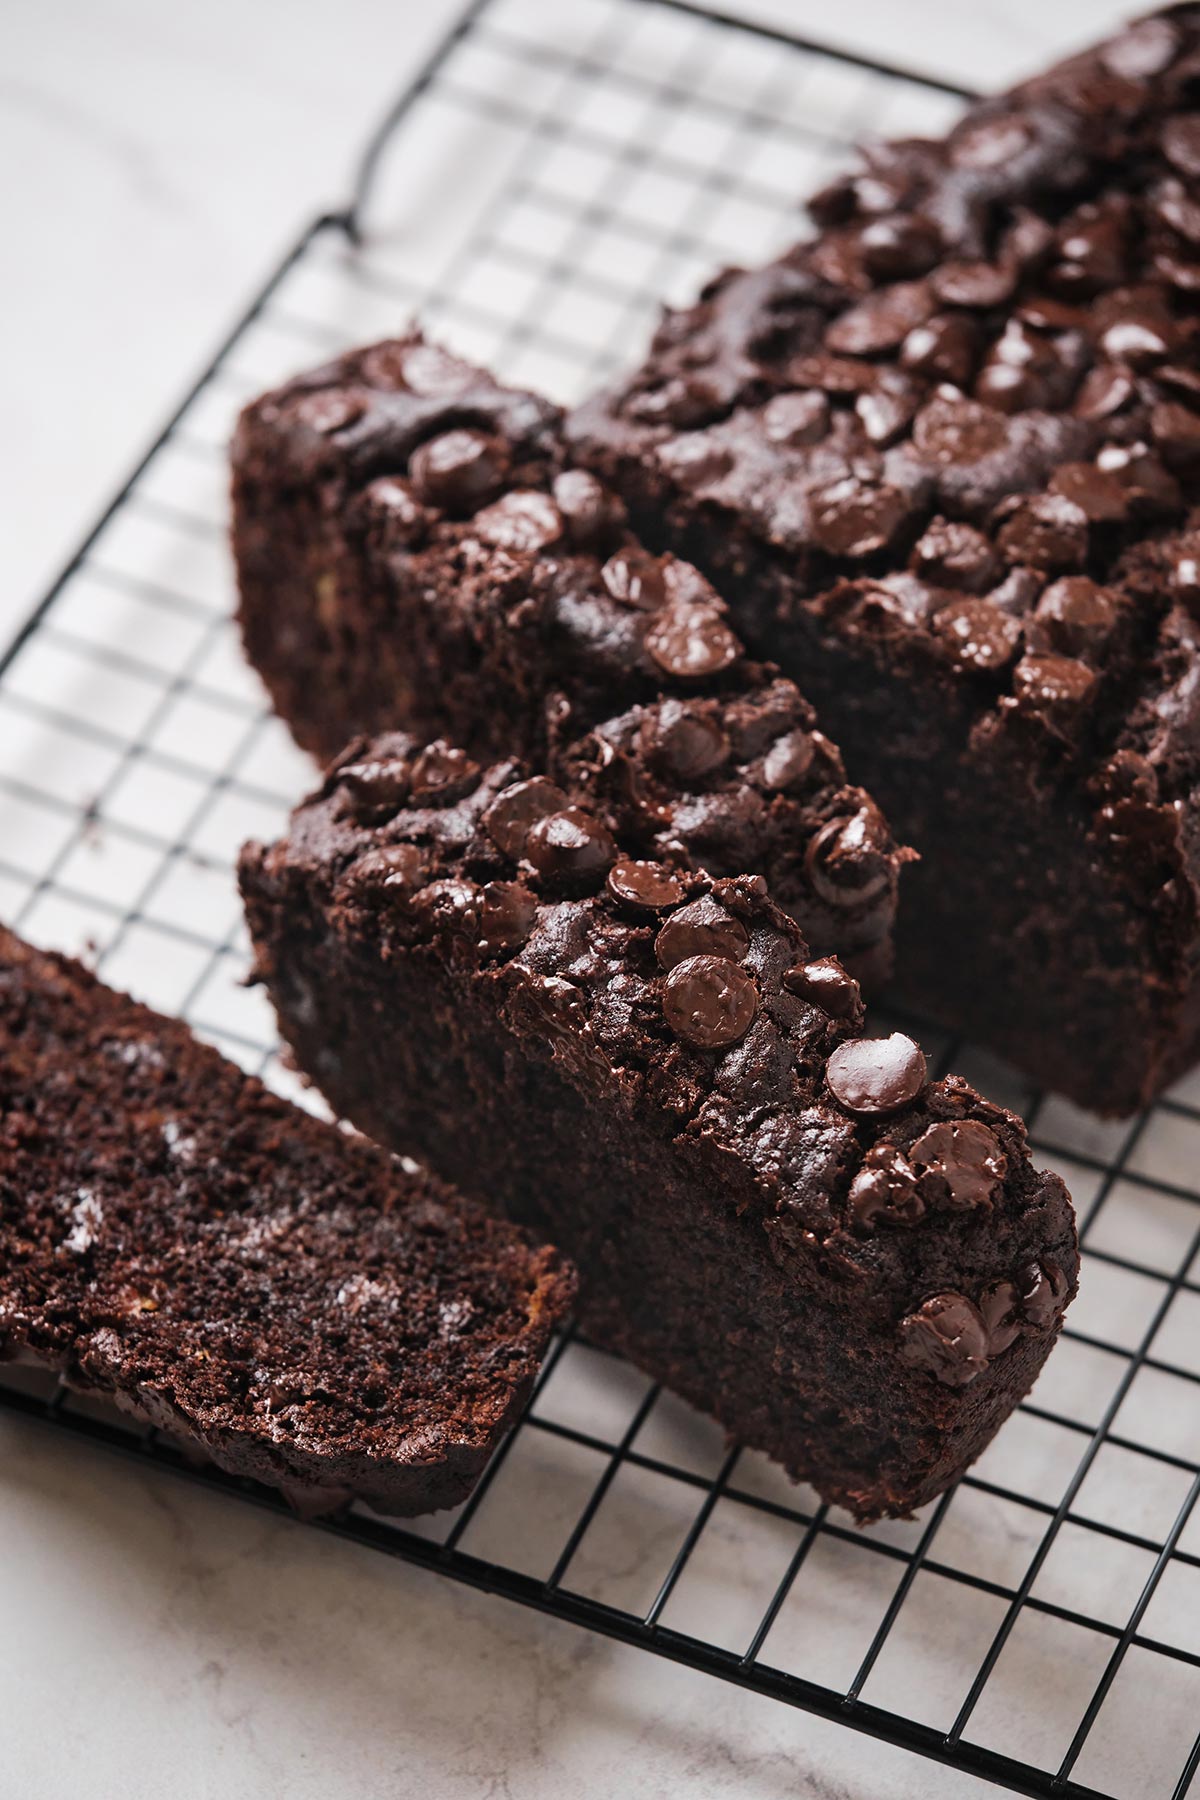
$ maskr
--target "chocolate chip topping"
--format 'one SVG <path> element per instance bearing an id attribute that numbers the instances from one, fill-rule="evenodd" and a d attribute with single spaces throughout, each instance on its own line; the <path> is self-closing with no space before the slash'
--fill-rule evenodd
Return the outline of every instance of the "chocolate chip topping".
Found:
<path id="1" fill-rule="evenodd" d="M 857 559 L 866 558 L 889 547 L 910 515 L 909 503 L 902 492 L 885 484 L 849 475 L 814 490 L 811 496 L 813 536 L 817 544 L 832 557 Z"/>
<path id="2" fill-rule="evenodd" d="M 533 894 L 520 882 L 497 881 L 489 883 L 483 889 L 480 916 L 480 936 L 482 944 L 490 951 L 516 949 L 527 940 L 537 915 L 537 903 Z"/>
<path id="3" fill-rule="evenodd" d="M 811 733 L 797 728 L 776 739 L 764 757 L 762 765 L 762 781 L 769 790 L 781 791 L 798 786 L 808 774 L 814 760 L 814 745 Z"/>
<path id="4" fill-rule="evenodd" d="M 655 612 L 665 604 L 666 586 L 663 570 L 663 559 L 635 546 L 627 546 L 611 556 L 601 569 L 601 580 L 610 596 L 622 604 L 639 610 Z"/>
<path id="5" fill-rule="evenodd" d="M 557 542 L 562 535 L 564 521 L 556 505 L 548 496 L 538 490 L 514 490 L 504 495 L 475 515 L 474 530 L 481 539 L 495 547 L 519 554 L 536 554 Z"/>
<path id="6" fill-rule="evenodd" d="M 869 1233 L 881 1223 L 904 1226 L 916 1225 L 925 1214 L 926 1204 L 919 1190 L 916 1173 L 902 1152 L 892 1144 L 881 1142 L 869 1150 L 851 1186 L 849 1200 L 851 1221 L 858 1230 Z"/>
<path id="7" fill-rule="evenodd" d="M 561 811 L 568 803 L 567 795 L 557 785 L 542 777 L 535 777 L 504 788 L 482 815 L 481 822 L 483 828 L 502 853 L 517 861 L 524 855 L 527 835 L 531 826 L 537 821 L 551 813 Z"/>
<path id="8" fill-rule="evenodd" d="M 460 749 L 437 739 L 423 750 L 412 765 L 411 780 L 412 797 L 419 804 L 447 805 L 474 791 L 480 776 L 480 766 Z"/>
<path id="9" fill-rule="evenodd" d="M 653 763 L 681 781 L 698 779 L 726 763 L 730 753 L 729 738 L 716 718 L 691 706 L 685 701 L 669 699 L 662 703 L 653 722 L 648 750 Z"/>
<path id="10" fill-rule="evenodd" d="M 736 963 L 716 955 L 690 955 L 672 968 L 664 983 L 663 1006 L 667 1023 L 678 1038 L 696 1047 L 709 1050 L 726 1048 L 740 1041 L 754 1020 L 758 1005 L 758 990 L 752 977 Z"/>
<path id="11" fill-rule="evenodd" d="M 347 794 L 351 811 L 354 817 L 365 823 L 377 823 L 393 815 L 406 802 L 410 790 L 412 769 L 408 758 L 400 756 L 383 756 L 345 764 L 336 770 L 336 783 Z"/>
<path id="12" fill-rule="evenodd" d="M 972 1381 L 987 1368 L 990 1343 L 988 1328 L 978 1307 L 961 1293 L 943 1292 L 928 1298 L 916 1312 L 905 1317 L 900 1324 L 901 1353 L 908 1362 L 935 1375 L 938 1380 L 949 1386 L 963 1386 Z"/>
<path id="13" fill-rule="evenodd" d="M 413 453 L 409 466 L 410 478 L 419 497 L 429 504 L 455 511 L 470 511 L 492 498 L 502 486 L 511 460 L 507 446 L 502 439 L 471 429 L 454 429 L 422 443 Z"/>
<path id="14" fill-rule="evenodd" d="M 411 483 L 398 476 L 384 475 L 369 483 L 363 492 L 362 501 L 387 547 L 412 547 L 424 538 L 431 520 L 431 513 L 417 498 Z"/>
<path id="15" fill-rule="evenodd" d="M 1045 636 L 1046 647 L 1072 657 L 1093 657 L 1102 650 L 1116 621 L 1116 606 L 1110 594 L 1087 576 L 1063 577 L 1049 586 L 1039 599 L 1034 614 L 1036 625 Z"/>
<path id="16" fill-rule="evenodd" d="M 423 854 L 414 844 L 400 844 L 392 846 L 380 846 L 366 850 L 347 867 L 339 884 L 340 889 L 358 899 L 378 901 L 390 898 L 402 899 L 416 892 L 426 881 L 426 866 Z"/>
<path id="17" fill-rule="evenodd" d="M 992 587 L 1000 570 L 1000 562 L 988 538 L 974 526 L 962 522 L 934 519 L 915 547 L 911 562 L 914 572 L 934 585 L 972 594 L 982 594 Z"/>
<path id="18" fill-rule="evenodd" d="M 918 1045 L 904 1034 L 895 1033 L 883 1039 L 854 1039 L 838 1045 L 830 1056 L 826 1071 L 826 1082 L 835 1099 L 850 1112 L 864 1116 L 890 1113 L 910 1103 L 923 1089 L 926 1079 L 925 1058 Z"/>
<path id="19" fill-rule="evenodd" d="M 553 499 L 565 522 L 568 537 L 574 550 L 602 555 L 608 545 L 625 524 L 626 510 L 623 502 L 593 475 L 583 470 L 568 470 L 557 476 L 552 486 Z"/>
<path id="20" fill-rule="evenodd" d="M 1050 1258 L 1038 1264 L 1030 1264 L 1019 1272 L 1018 1281 L 1020 1287 L 1022 1316 L 1035 1327 L 1045 1328 L 1054 1323 L 1064 1308 L 1070 1284 L 1061 1267 Z"/>
<path id="21" fill-rule="evenodd" d="M 741 644 L 717 607 L 674 602 L 658 613 L 646 631 L 645 646 L 648 653 L 668 676 L 689 680 L 705 679 L 730 667 L 741 654 Z"/>
<path id="22" fill-rule="evenodd" d="M 1009 1281 L 1002 1281 L 986 1289 L 980 1298 L 979 1309 L 988 1333 L 988 1352 L 990 1356 L 1002 1354 L 1019 1337 L 1021 1330 L 1021 1296 L 1015 1284 Z"/>
<path id="23" fill-rule="evenodd" d="M 783 985 L 791 992 L 814 1003 L 835 1019 L 857 1019 L 861 1017 L 862 1005 L 859 983 L 851 977 L 835 957 L 825 957 L 792 967 L 783 976 Z"/>
<path id="24" fill-rule="evenodd" d="M 749 938 L 745 928 L 738 919 L 710 895 L 704 895 L 682 907 L 665 921 L 655 940 L 655 953 L 661 967 L 668 970 L 687 959 L 700 956 L 740 960 L 749 948 Z"/>
<path id="25" fill-rule="evenodd" d="M 913 1144 L 908 1153 L 910 1162 L 922 1177 L 922 1189 L 939 1204 L 962 1210 L 989 1206 L 1007 1174 L 1007 1159 L 994 1132 L 977 1120 L 936 1121 Z"/>
<path id="26" fill-rule="evenodd" d="M 1004 667 L 1014 659 L 1021 644 L 1022 630 L 1019 621 L 1006 613 L 992 600 L 987 598 L 967 598 L 944 608 L 935 616 L 934 629 L 945 651 L 961 667 L 980 673 L 992 673 Z"/>
<path id="27" fill-rule="evenodd" d="M 621 858 L 608 870 L 607 889 L 612 898 L 636 911 L 657 912 L 678 904 L 683 899 L 683 889 L 678 879 L 659 862 Z"/>
<path id="28" fill-rule="evenodd" d="M 877 810 L 868 803 L 853 815 L 836 817 L 827 822 L 810 842 L 805 851 L 805 867 L 814 890 L 831 906 L 845 909 L 873 900 L 888 888 L 893 878 L 893 864 L 886 825 Z"/>
<path id="29" fill-rule="evenodd" d="M 592 892 L 602 881 L 614 859 L 615 848 L 611 835 L 601 823 L 582 808 L 572 805 L 539 818 L 529 829 L 525 839 L 524 853 L 547 885 L 560 892 L 574 894 Z"/>
<path id="30" fill-rule="evenodd" d="M 766 436 L 771 442 L 786 446 L 797 447 L 819 443 L 828 433 L 830 418 L 829 401 L 821 390 L 815 390 L 776 395 L 763 408 L 763 425 Z"/>
<path id="31" fill-rule="evenodd" d="M 1068 720 L 1091 696 L 1097 681 L 1095 673 L 1082 661 L 1051 653 L 1025 653 L 1014 673 L 1014 695 L 1020 709 L 1052 719 Z"/>

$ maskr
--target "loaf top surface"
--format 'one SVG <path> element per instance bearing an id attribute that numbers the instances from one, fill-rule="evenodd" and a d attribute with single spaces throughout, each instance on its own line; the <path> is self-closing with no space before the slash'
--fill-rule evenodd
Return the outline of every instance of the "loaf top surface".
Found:
<path id="1" fill-rule="evenodd" d="M 356 981 L 375 982 L 383 1007 L 393 958 L 433 959 L 467 1008 L 481 1001 L 538 1056 L 658 1138 L 707 1147 L 736 1211 L 758 1217 L 799 1279 L 847 1282 L 864 1322 L 894 1330 L 901 1315 L 950 1289 L 972 1322 L 960 1333 L 942 1334 L 927 1318 L 904 1329 L 941 1378 L 958 1383 L 986 1364 L 975 1315 L 1042 1328 L 1055 1324 L 1075 1280 L 1070 1204 L 1059 1180 L 1032 1170 L 1021 1122 L 955 1077 L 930 1082 L 920 1048 L 902 1033 L 867 1040 L 857 985 L 833 958 L 812 958 L 799 931 L 754 876 L 714 879 L 623 856 L 603 826 L 549 782 L 510 762 L 483 769 L 444 743 L 421 747 L 400 733 L 351 746 L 275 847 L 247 849 L 241 875 L 267 985 L 288 951 L 270 939 L 316 913 L 349 951 Z M 1013 1340 L 998 1322 L 995 1345 Z"/>

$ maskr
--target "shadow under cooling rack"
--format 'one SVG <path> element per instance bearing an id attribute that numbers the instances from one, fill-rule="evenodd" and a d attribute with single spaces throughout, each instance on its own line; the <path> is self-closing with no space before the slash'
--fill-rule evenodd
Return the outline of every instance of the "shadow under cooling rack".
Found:
<path id="1" fill-rule="evenodd" d="M 236 642 L 225 531 L 225 447 L 238 406 L 265 386 L 354 342 L 392 334 L 413 315 L 456 349 L 567 402 L 640 352 L 662 302 L 686 299 L 719 264 L 764 258 L 802 229 L 796 200 L 843 164 L 856 137 L 942 131 L 963 99 L 945 87 L 660 0 L 486 0 L 474 6 L 368 147 L 353 203 L 307 229 L 0 663 L 0 915 L 39 943 L 88 954 L 106 979 L 172 1014 L 309 1106 L 279 1059 L 264 1000 L 241 985 L 248 957 L 231 867 L 243 839 L 273 835 L 314 774 L 269 712 Z M 529 1410 L 459 1512 L 398 1527 L 357 1508 L 320 1526 L 1034 1795 L 1184 1796 L 1200 1760 L 1200 1206 L 1200 1081 L 1186 1082 L 1135 1124 L 1111 1127 L 1025 1091 L 1011 1074 L 965 1046 L 921 1034 L 929 1050 L 1029 1117 L 1039 1155 L 1065 1175 L 1080 1205 L 1085 1276 L 1069 1328 L 1034 1393 L 959 1487 L 914 1519 L 863 1531 L 625 1366 L 570 1335 L 557 1343 Z M 11 1368 L 0 1386 L 2 1407 L 282 1511 L 271 1494 L 190 1463 L 174 1444 Z"/>

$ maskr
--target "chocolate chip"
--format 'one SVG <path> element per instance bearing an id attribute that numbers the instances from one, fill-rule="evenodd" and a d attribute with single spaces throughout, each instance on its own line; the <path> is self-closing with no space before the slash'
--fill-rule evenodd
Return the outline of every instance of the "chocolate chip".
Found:
<path id="1" fill-rule="evenodd" d="M 1010 298 L 1016 287 L 1017 276 L 1015 268 L 979 260 L 954 259 L 942 264 L 932 274 L 931 281 L 936 296 L 943 304 L 975 309 L 990 309 L 1001 305 Z"/>
<path id="2" fill-rule="evenodd" d="M 1170 582 L 1176 596 L 1194 613 L 1200 608 L 1200 533 L 1183 533 L 1173 542 L 1169 573 Z"/>
<path id="3" fill-rule="evenodd" d="M 1078 576 L 1059 579 L 1047 588 L 1039 600 L 1034 617 L 1044 632 L 1048 647 L 1069 657 L 1096 656 L 1102 649 L 1111 633 L 1116 617 L 1116 607 L 1109 593 L 1087 577 Z"/>
<path id="4" fill-rule="evenodd" d="M 924 274 L 936 262 L 941 246 L 940 234 L 935 224 L 921 215 L 901 213 L 873 220 L 860 231 L 859 242 L 865 267 L 874 279 L 885 280 Z"/>
<path id="5" fill-rule="evenodd" d="M 303 395 L 293 402 L 290 409 L 294 419 L 304 426 L 322 436 L 330 436 L 359 420 L 367 410 L 367 399 L 362 393 L 343 388 L 326 390 Z"/>
<path id="6" fill-rule="evenodd" d="M 601 568 L 601 579 L 608 594 L 620 603 L 638 610 L 656 611 L 663 606 L 666 596 L 662 559 L 637 546 L 630 546 L 615 553 Z"/>
<path id="7" fill-rule="evenodd" d="M 987 598 L 1003 611 L 1018 619 L 1028 614 L 1046 584 L 1044 574 L 1017 565 L 1009 570 L 1000 584 L 988 592 Z"/>
<path id="8" fill-rule="evenodd" d="M 963 314 L 942 315 L 934 317 L 908 335 L 903 343 L 900 359 L 904 367 L 933 381 L 943 381 L 965 388 L 973 373 L 978 351 L 977 327 Z"/>
<path id="9" fill-rule="evenodd" d="M 689 491 L 697 492 L 720 481 L 732 469 L 734 458 L 730 449 L 705 434 L 697 432 L 676 438 L 658 446 L 655 454 L 678 484 Z"/>
<path id="10" fill-rule="evenodd" d="M 672 968 L 664 984 L 663 1005 L 667 1023 L 678 1038 L 700 1049 L 723 1049 L 741 1040 L 753 1021 L 758 1008 L 758 992 L 753 978 L 737 964 L 715 955 L 692 955 Z"/>
<path id="11" fill-rule="evenodd" d="M 963 1295 L 945 1291 L 928 1298 L 916 1312 L 900 1321 L 901 1354 L 910 1364 L 929 1372 L 947 1386 L 966 1386 L 988 1367 L 989 1332 L 979 1309 Z"/>
<path id="12" fill-rule="evenodd" d="M 558 541 L 562 535 L 564 522 L 555 502 L 538 490 L 513 490 L 474 515 L 474 531 L 484 542 L 516 554 L 536 554 Z"/>
<path id="13" fill-rule="evenodd" d="M 852 815 L 841 815 L 829 820 L 811 840 L 805 852 L 805 868 L 813 889 L 828 905 L 845 910 L 873 900 L 888 889 L 893 878 L 893 858 L 886 824 L 878 810 L 868 803 Z"/>
<path id="14" fill-rule="evenodd" d="M 668 676 L 690 680 L 707 678 L 731 666 L 741 654 L 742 646 L 720 611 L 714 606 L 671 604 L 658 613 L 647 629 L 644 641 L 647 652 Z"/>
<path id="15" fill-rule="evenodd" d="M 1082 661 L 1056 654 L 1027 652 L 1015 668 L 1013 681 L 1014 693 L 1022 710 L 1069 722 L 1076 710 L 1090 699 L 1099 677 Z"/>
<path id="16" fill-rule="evenodd" d="M 475 789 L 480 775 L 480 766 L 460 749 L 440 739 L 425 747 L 412 766 L 412 798 L 419 804 L 445 805 L 456 801 Z"/>
<path id="17" fill-rule="evenodd" d="M 1051 574 L 1081 568 L 1086 558 L 1089 544 L 1088 519 L 1082 508 L 1058 493 L 1020 498 L 1001 527 L 998 536 L 999 547 L 1011 562 L 1030 565 Z"/>
<path id="18" fill-rule="evenodd" d="M 965 523 L 938 518 L 932 522 L 914 548 L 910 562 L 913 571 L 932 584 L 967 593 L 981 594 L 993 585 L 1000 571 L 999 561 L 988 538 L 976 528 Z"/>
<path id="19" fill-rule="evenodd" d="M 1118 286 L 1125 276 L 1126 262 L 1127 223 L 1123 212 L 1114 206 L 1105 207 L 1091 204 L 1080 207 L 1060 228 L 1057 237 L 1057 258 L 1048 276 L 1057 292 L 1073 296 L 1090 296 Z"/>
<path id="20" fill-rule="evenodd" d="M 455 511 L 469 511 L 491 499 L 503 483 L 509 466 L 509 451 L 502 440 L 475 430 L 458 428 L 440 435 L 418 446 L 410 460 L 410 477 L 420 498 L 432 505 Z"/>
<path id="21" fill-rule="evenodd" d="M 569 470 L 555 477 L 552 490 L 553 498 L 565 522 L 568 537 L 573 549 L 600 555 L 626 523 L 626 508 L 618 496 L 600 483 L 594 475 L 582 470 Z"/>
<path id="22" fill-rule="evenodd" d="M 806 446 L 820 442 L 828 432 L 830 420 L 829 403 L 824 393 L 816 388 L 806 391 L 778 394 L 766 403 L 762 415 L 763 430 L 770 442 L 792 447 Z"/>
<path id="23" fill-rule="evenodd" d="M 928 318 L 934 307 L 932 291 L 926 281 L 896 283 L 876 291 L 837 317 L 826 331 L 825 344 L 832 352 L 853 356 L 871 355 L 896 348 L 909 332 Z"/>
<path id="24" fill-rule="evenodd" d="M 527 835 L 531 826 L 540 819 L 567 806 L 567 795 L 556 785 L 541 776 L 506 787 L 487 808 L 481 818 L 481 825 L 496 846 L 505 855 L 518 861 L 524 854 Z"/>
<path id="25" fill-rule="evenodd" d="M 1159 457 L 1143 443 L 1129 445 L 1109 443 L 1098 454 L 1097 463 L 1100 468 L 1115 475 L 1122 485 L 1134 510 L 1145 515 L 1159 515 L 1176 511 L 1181 504 L 1179 484 Z"/>
<path id="26" fill-rule="evenodd" d="M 1018 159 L 1031 143 L 1033 127 L 1019 112 L 967 119 L 952 131 L 948 140 L 951 160 L 956 166 L 970 168 L 997 169 Z"/>
<path id="27" fill-rule="evenodd" d="M 1008 1169 L 1007 1159 L 995 1134 L 981 1122 L 969 1119 L 958 1121 L 939 1121 L 930 1126 L 909 1148 L 909 1159 L 922 1176 L 922 1190 L 939 1204 L 963 1211 L 989 1206 Z"/>
<path id="28" fill-rule="evenodd" d="M 934 618 L 933 627 L 938 640 L 960 666 L 981 673 L 991 673 L 1006 666 L 1016 656 L 1021 642 L 1022 632 L 1020 623 L 988 598 L 965 598 L 943 608 Z"/>
<path id="29" fill-rule="evenodd" d="M 401 376 L 410 391 L 425 396 L 443 395 L 462 392 L 476 380 L 475 370 L 436 345 L 415 342 L 404 347 L 400 359 Z"/>
<path id="30" fill-rule="evenodd" d="M 1002 1281 L 986 1289 L 980 1298 L 979 1307 L 988 1335 L 988 1355 L 993 1356 L 1001 1354 L 1019 1337 L 1021 1328 L 1021 1296 L 1013 1282 Z"/>
<path id="31" fill-rule="evenodd" d="M 1161 137 L 1162 149 L 1169 162 L 1183 175 L 1192 180 L 1200 180 L 1200 113 L 1186 113 L 1173 115 L 1165 124 Z"/>
<path id="32" fill-rule="evenodd" d="M 426 868 L 423 854 L 414 844 L 399 844 L 368 849 L 347 867 L 338 886 L 356 899 L 380 900 L 390 898 L 406 898 L 421 888 L 425 880 Z"/>
<path id="33" fill-rule="evenodd" d="M 1136 389 L 1133 379 L 1126 371 L 1112 365 L 1104 364 L 1091 369 L 1085 377 L 1076 396 L 1074 410 L 1080 418 L 1090 421 L 1098 421 L 1113 416 L 1134 396 Z"/>
<path id="34" fill-rule="evenodd" d="M 1136 22 L 1100 48 L 1100 59 L 1109 72 L 1120 77 L 1133 80 L 1149 78 L 1160 73 L 1169 66 L 1180 46 L 1177 27 L 1167 17 L 1153 16 Z"/>
<path id="35" fill-rule="evenodd" d="M 594 891 L 600 884 L 612 863 L 616 851 L 611 835 L 601 823 L 580 807 L 571 805 L 540 818 L 529 828 L 525 841 L 525 855 L 548 885 L 560 892 L 578 894 Z"/>
<path id="36" fill-rule="evenodd" d="M 916 383 L 894 371 L 884 371 L 875 386 L 857 397 L 855 411 L 871 444 L 881 448 L 891 445 L 906 432 L 915 414 L 921 395 Z"/>
<path id="37" fill-rule="evenodd" d="M 683 898 L 683 888 L 677 878 L 659 862 L 621 858 L 610 868 L 607 879 L 607 889 L 612 899 L 637 911 L 657 912 L 678 904 Z"/>
<path id="38" fill-rule="evenodd" d="M 480 917 L 480 936 L 483 947 L 489 950 L 515 949 L 527 941 L 537 915 L 537 902 L 535 897 L 521 882 L 495 881 L 483 887 Z"/>
<path id="39" fill-rule="evenodd" d="M 1164 402 L 1154 407 L 1151 417 L 1151 430 L 1155 441 L 1169 464 L 1176 468 L 1191 468 L 1200 458 L 1200 416 L 1185 405 L 1178 402 Z"/>
<path id="40" fill-rule="evenodd" d="M 834 1019 L 855 1019 L 861 1015 L 862 1005 L 859 984 L 847 972 L 836 958 L 831 956 L 794 966 L 783 974 L 782 983 L 788 991 L 814 1003 Z"/>
<path id="41" fill-rule="evenodd" d="M 901 491 L 888 485 L 849 475 L 813 490 L 810 496 L 813 535 L 817 544 L 831 556 L 855 559 L 867 557 L 888 548 L 910 516 L 910 503 Z"/>
<path id="42" fill-rule="evenodd" d="M 815 756 L 812 734 L 799 728 L 778 737 L 765 754 L 762 765 L 762 780 L 765 787 L 773 791 L 783 791 L 801 784 L 811 767 Z"/>
<path id="43" fill-rule="evenodd" d="M 371 482 L 363 491 L 362 500 L 386 547 L 410 547 L 423 540 L 430 522 L 430 514 L 417 498 L 410 483 L 400 477 L 384 475 Z"/>
<path id="44" fill-rule="evenodd" d="M 353 816 L 363 822 L 378 823 L 394 815 L 407 800 L 410 790 L 412 769 L 408 759 L 400 756 L 380 756 L 343 765 L 334 772 L 337 786 L 346 793 Z"/>
<path id="45" fill-rule="evenodd" d="M 1059 1264 L 1052 1259 L 1046 1258 L 1039 1263 L 1031 1263 L 1019 1271 L 1017 1279 L 1021 1294 L 1021 1308 L 1023 1317 L 1036 1327 L 1043 1328 L 1053 1324 L 1063 1309 L 1069 1288 L 1068 1279 Z"/>
<path id="46" fill-rule="evenodd" d="M 666 920 L 655 938 L 655 954 L 661 967 L 668 970 L 691 957 L 704 956 L 740 961 L 749 947 L 749 935 L 741 922 L 709 895 L 704 895 L 681 908 Z"/>
<path id="47" fill-rule="evenodd" d="M 850 1112 L 864 1116 L 890 1113 L 910 1103 L 923 1089 L 926 1079 L 925 1058 L 918 1045 L 904 1034 L 894 1033 L 885 1039 L 856 1038 L 842 1044 L 833 1051 L 826 1068 L 826 1082 L 835 1099 Z"/>
<path id="48" fill-rule="evenodd" d="M 913 430 L 913 445 L 925 460 L 944 466 L 951 466 L 979 461 L 1005 447 L 1008 441 L 1008 427 L 1002 413 L 964 398 L 937 396 L 917 415 Z"/>
<path id="49" fill-rule="evenodd" d="M 859 1231 L 871 1232 L 882 1222 L 892 1225 L 913 1226 L 925 1215 L 926 1207 L 918 1188 L 916 1174 L 901 1151 L 892 1144 L 881 1142 L 868 1151 L 861 1168 L 854 1178 L 849 1193 L 850 1220 Z"/>
<path id="50" fill-rule="evenodd" d="M 454 938 L 464 943 L 477 941 L 480 900 L 480 890 L 470 881 L 457 878 L 441 878 L 421 889 L 412 899 L 410 910 L 413 917 L 426 932 Z"/>
<path id="51" fill-rule="evenodd" d="M 709 713 L 691 709 L 686 701 L 667 699 L 660 707 L 653 721 L 648 721 L 648 752 L 654 764 L 681 782 L 698 779 L 724 764 L 730 753 L 729 740 L 720 723 Z"/>
<path id="52" fill-rule="evenodd" d="M 1173 340 L 1167 321 L 1157 313 L 1132 311 L 1125 316 L 1117 318 L 1102 334 L 1100 342 L 1103 352 L 1110 360 L 1139 370 L 1149 368 L 1169 355 L 1173 347 Z"/>
<path id="53" fill-rule="evenodd" d="M 1077 462 L 1063 465 L 1055 471 L 1050 483 L 1051 491 L 1069 500 L 1081 510 L 1091 523 L 1116 523 L 1125 519 L 1129 511 L 1129 497 L 1118 478 L 1092 463 Z"/>

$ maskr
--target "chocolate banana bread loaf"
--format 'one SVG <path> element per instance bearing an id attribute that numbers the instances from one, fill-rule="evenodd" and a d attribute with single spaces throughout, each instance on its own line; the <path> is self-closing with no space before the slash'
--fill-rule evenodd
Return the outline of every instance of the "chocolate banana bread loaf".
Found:
<path id="1" fill-rule="evenodd" d="M 572 1299 L 573 1277 L 561 1259 L 433 1179 L 283 1102 L 173 1022 L 108 989 L 70 959 L 42 954 L 0 929 L 0 1358 L 42 1365 L 184 1441 L 225 1470 L 272 1485 L 304 1512 L 329 1510 L 358 1495 L 382 1511 L 409 1514 L 452 1505 L 465 1498 L 528 1392 L 552 1328 Z"/>
<path id="2" fill-rule="evenodd" d="M 633 526 L 652 545 L 690 558 L 719 586 L 749 647 L 795 676 L 900 835 L 921 853 L 900 921 L 897 974 L 906 997 L 997 1047 L 1041 1081 L 1107 1113 L 1132 1110 L 1196 1057 L 1200 1030 L 1200 818 L 1198 814 L 1200 539 L 1189 513 L 1200 494 L 1200 5 L 1159 13 L 1002 97 L 975 105 L 945 139 L 880 145 L 811 203 L 818 234 L 762 269 L 721 273 L 692 308 L 667 315 L 642 370 L 569 421 L 572 451 L 626 498 Z"/>
<path id="3" fill-rule="evenodd" d="M 601 821 L 511 761 L 483 770 L 460 755 L 455 779 L 432 791 L 421 771 L 426 752 L 395 735 L 350 748 L 275 847 L 247 846 L 240 874 L 258 965 L 299 1062 L 343 1113 L 385 1144 L 407 1146 L 479 1199 L 563 1244 L 579 1266 L 585 1329 L 864 1519 L 911 1510 L 946 1486 L 980 1451 L 1041 1369 L 1075 1285 L 1078 1262 L 1071 1203 L 1059 1178 L 1031 1168 L 1022 1124 L 955 1077 L 929 1082 L 922 1051 L 905 1036 L 864 1039 L 858 986 L 833 958 L 815 958 L 758 876 L 715 877 L 624 854 Z"/>
<path id="4" fill-rule="evenodd" d="M 301 744 L 327 758 L 357 733 L 398 726 L 427 739 L 442 736 L 482 760 L 518 755 L 592 806 L 631 849 L 718 874 L 760 871 L 820 952 L 839 952 L 862 980 L 878 984 L 889 971 L 898 871 L 904 859 L 872 798 L 847 782 L 840 756 L 794 685 L 746 657 L 716 591 L 688 564 L 646 553 L 627 532 L 624 506 L 589 474 L 563 468 L 558 413 L 412 336 L 358 351 L 257 401 L 243 413 L 234 447 L 234 535 L 245 647 Z"/>

